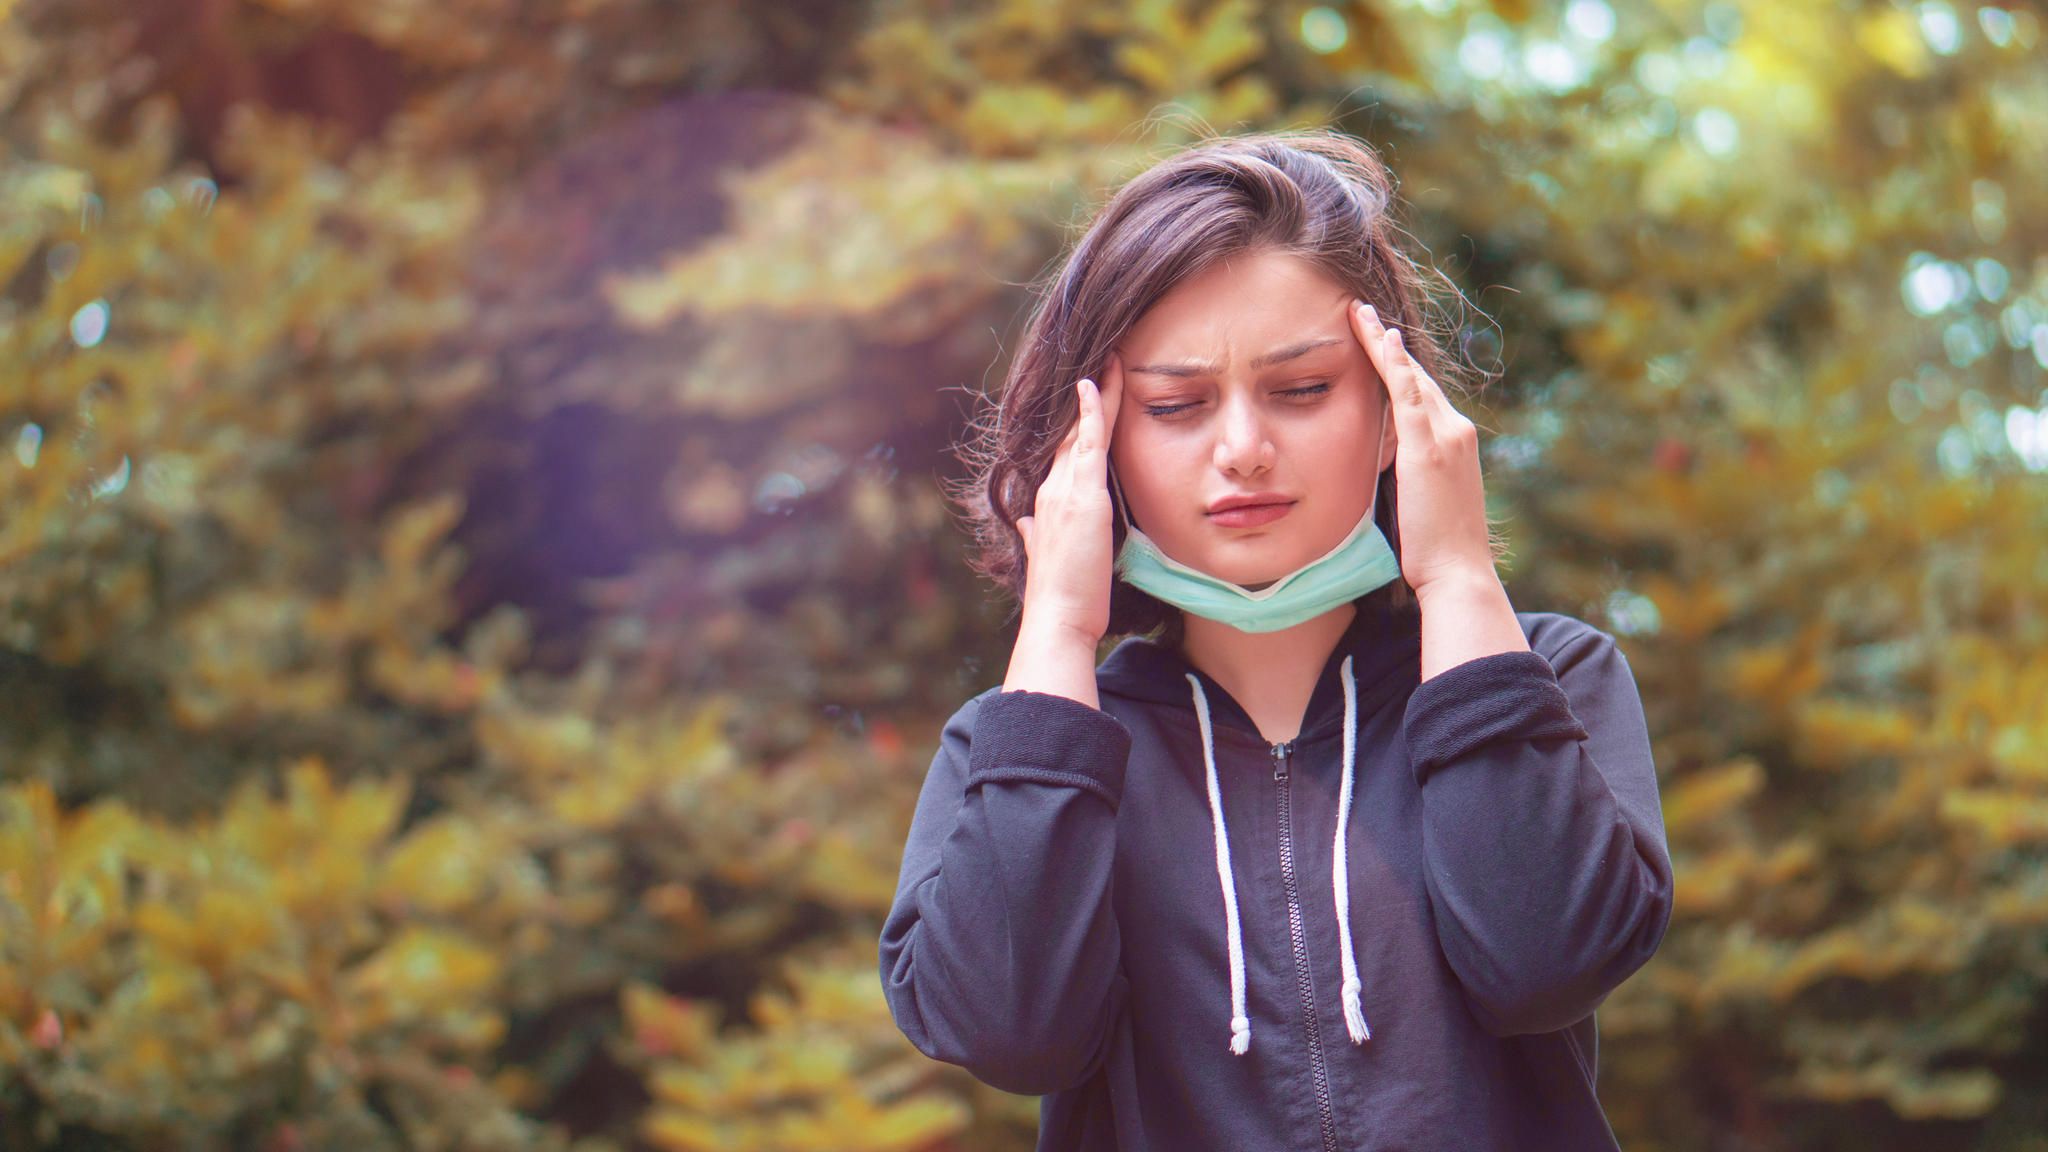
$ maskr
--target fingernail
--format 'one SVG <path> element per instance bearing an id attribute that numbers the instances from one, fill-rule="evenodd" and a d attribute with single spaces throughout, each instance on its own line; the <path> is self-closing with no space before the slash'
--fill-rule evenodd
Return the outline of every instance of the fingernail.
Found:
<path id="1" fill-rule="evenodd" d="M 1378 321 L 1376 310 L 1371 304 L 1366 304 L 1365 309 L 1367 317 L 1375 322 Z"/>
<path id="2" fill-rule="evenodd" d="M 1392 338 L 1395 343 L 1402 343 L 1402 332 L 1397 328 L 1389 328 L 1388 330 Z"/>

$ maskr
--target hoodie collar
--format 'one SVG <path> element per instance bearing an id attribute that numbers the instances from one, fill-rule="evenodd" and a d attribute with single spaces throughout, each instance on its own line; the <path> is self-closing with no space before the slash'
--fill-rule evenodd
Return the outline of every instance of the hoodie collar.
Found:
<path id="1" fill-rule="evenodd" d="M 1403 685 L 1413 687 L 1420 668 L 1420 613 L 1415 604 L 1398 609 L 1387 606 L 1382 596 L 1358 600 L 1356 615 L 1341 635 L 1318 675 L 1297 740 L 1306 741 L 1341 735 L 1345 723 L 1346 691 L 1340 670 L 1347 657 L 1351 659 L 1359 714 L 1368 714 Z M 1236 746 L 1270 746 L 1241 705 L 1214 679 L 1188 662 L 1183 654 L 1152 639 L 1133 636 L 1121 641 L 1097 668 L 1098 689 L 1123 697 L 1192 710 L 1188 675 L 1199 679 L 1218 738 Z"/>

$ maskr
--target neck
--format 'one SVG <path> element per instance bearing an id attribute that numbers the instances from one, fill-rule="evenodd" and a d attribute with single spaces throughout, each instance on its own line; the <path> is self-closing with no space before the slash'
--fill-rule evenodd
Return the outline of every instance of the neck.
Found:
<path id="1" fill-rule="evenodd" d="M 1355 603 L 1347 603 L 1297 625 L 1268 633 L 1251 633 L 1183 611 L 1182 653 L 1187 662 L 1215 680 L 1248 709 L 1266 702 L 1296 718 L 1305 706 L 1327 661 L 1359 610 Z"/>

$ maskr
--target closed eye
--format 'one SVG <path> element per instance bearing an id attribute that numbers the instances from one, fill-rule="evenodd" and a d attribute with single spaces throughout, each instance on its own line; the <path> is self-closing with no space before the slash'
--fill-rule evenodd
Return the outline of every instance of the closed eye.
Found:
<path id="1" fill-rule="evenodd" d="M 1331 384 L 1326 381 L 1311 385 L 1279 391 L 1276 395 L 1289 396 L 1304 396 L 1321 394 L 1329 391 Z M 1169 416 L 1197 405 L 1192 402 L 1178 405 L 1148 405 L 1143 408 L 1146 414 L 1154 416 Z"/>

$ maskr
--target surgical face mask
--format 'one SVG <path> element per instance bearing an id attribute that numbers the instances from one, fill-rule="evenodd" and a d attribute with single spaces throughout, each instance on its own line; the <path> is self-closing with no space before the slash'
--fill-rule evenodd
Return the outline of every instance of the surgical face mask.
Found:
<path id="1" fill-rule="evenodd" d="M 1392 582 L 1401 576 L 1399 560 L 1373 518 L 1377 498 L 1342 541 L 1324 554 L 1255 592 L 1170 559 L 1131 522 L 1111 467 L 1111 487 L 1127 534 L 1116 561 L 1117 575 L 1127 583 L 1185 611 L 1252 633 L 1274 632 L 1304 622 Z M 1376 437 L 1375 493 L 1378 485 L 1382 437 Z"/>

